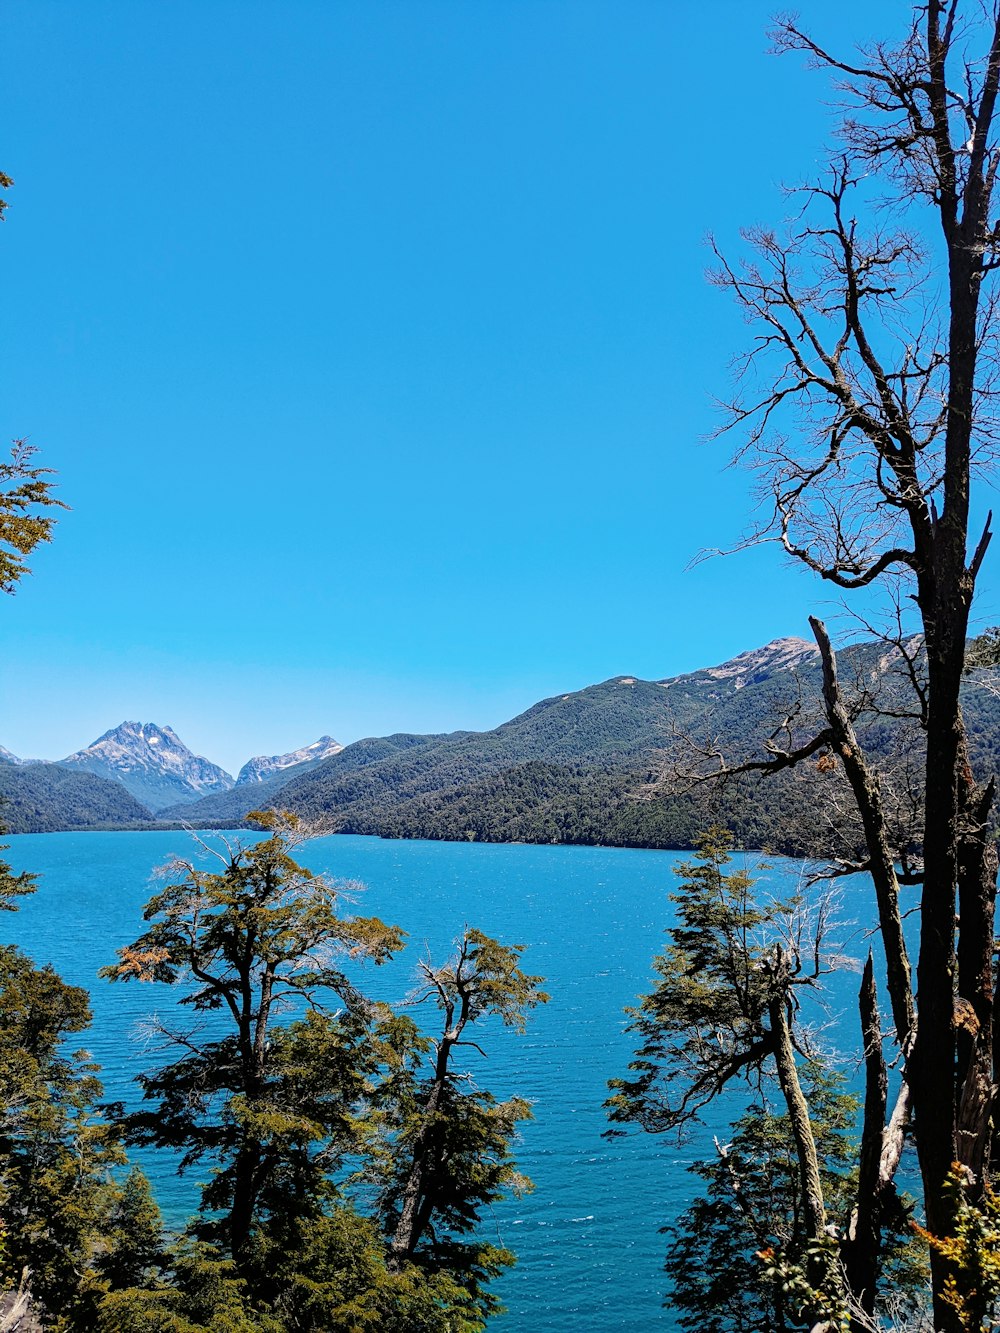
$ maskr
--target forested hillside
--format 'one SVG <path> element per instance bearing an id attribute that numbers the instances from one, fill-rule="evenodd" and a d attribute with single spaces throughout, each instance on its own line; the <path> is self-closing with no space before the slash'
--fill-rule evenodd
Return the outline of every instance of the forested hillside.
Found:
<path id="1" fill-rule="evenodd" d="M 0 764 L 0 825 L 9 833 L 64 831 L 103 828 L 129 828 L 151 824 L 154 818 L 150 811 L 126 791 L 120 783 L 53 764 L 37 763 L 20 766 Z"/>
<path id="2" fill-rule="evenodd" d="M 816 729 L 820 715 L 820 672 L 814 648 L 803 641 L 783 640 L 716 667 L 657 683 L 622 677 L 543 701 L 493 731 L 430 736 L 400 735 L 361 741 L 283 782 L 280 775 L 245 791 L 238 789 L 163 813 L 204 825 L 236 824 L 252 806 L 284 806 L 335 831 L 396 837 L 462 840 L 591 843 L 628 846 L 688 847 L 710 822 L 725 823 L 743 844 L 791 853 L 806 852 L 830 835 L 846 856 L 856 850 L 857 830 L 841 809 L 842 792 L 830 765 L 809 764 L 779 774 L 742 774 L 720 782 L 693 782 L 724 760 L 733 765 L 765 757 L 764 741 L 796 745 Z M 880 643 L 850 646 L 841 653 L 842 676 L 857 702 L 857 725 L 869 746 L 888 763 L 909 764 L 914 743 L 905 720 L 889 717 L 902 684 L 902 661 Z M 974 758 L 1000 752 L 1000 706 L 988 671 L 969 675 L 964 698 Z M 908 799 L 905 780 L 900 776 L 900 800 Z"/>
<path id="3" fill-rule="evenodd" d="M 821 726 L 821 675 L 815 648 L 805 641 L 786 638 L 717 666 L 658 682 L 624 676 L 542 701 L 492 731 L 425 735 L 404 733 L 361 740 L 324 759 L 294 764 L 256 781 L 150 812 L 117 784 L 78 772 L 76 785 L 58 765 L 0 765 L 0 774 L 10 794 L 9 822 L 12 832 L 136 824 L 153 820 L 209 827 L 237 827 L 252 809 L 285 808 L 330 831 L 408 838 L 569 843 L 687 848 L 711 822 L 727 825 L 742 844 L 796 855 L 833 844 L 848 858 L 857 850 L 858 829 L 843 813 L 843 786 L 834 779 L 836 764 L 815 762 L 774 774 L 739 773 L 720 781 L 703 780 L 720 766 L 767 760 L 766 744 L 779 748 L 801 744 Z M 909 774 L 921 742 L 900 704 L 906 660 L 883 644 L 861 642 L 840 652 L 841 677 L 854 702 L 856 726 L 870 752 L 879 758 L 903 819 L 913 794 Z M 974 762 L 1000 760 L 1000 702 L 994 685 L 995 668 L 976 668 L 965 677 L 964 706 Z"/>
<path id="4" fill-rule="evenodd" d="M 200 826 L 224 827 L 239 823 L 250 810 L 268 808 L 279 803 L 278 796 L 293 780 L 318 769 L 327 761 L 308 762 L 273 774 L 258 782 L 241 784 L 229 791 L 214 794 L 192 803 L 182 802 L 160 811 L 160 819 L 178 819 Z M 338 765 L 338 771 L 348 773 L 434 739 L 426 736 L 396 735 L 388 737 L 372 738 L 359 741 L 339 752 L 334 758 Z"/>

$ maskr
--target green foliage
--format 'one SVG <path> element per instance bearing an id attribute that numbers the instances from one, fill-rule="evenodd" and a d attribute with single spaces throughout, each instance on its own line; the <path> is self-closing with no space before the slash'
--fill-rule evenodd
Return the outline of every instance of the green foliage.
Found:
<path id="1" fill-rule="evenodd" d="M 945 1237 L 935 1236 L 922 1227 L 915 1227 L 916 1232 L 950 1264 L 944 1291 L 944 1302 L 955 1311 L 963 1333 L 996 1333 L 1000 1326 L 1000 1197 L 987 1186 L 978 1202 L 970 1201 L 966 1173 L 956 1163 L 946 1183 L 956 1224 L 953 1233 Z"/>
<path id="2" fill-rule="evenodd" d="M 466 1244 L 462 1238 L 474 1230 L 482 1210 L 510 1188 L 522 1190 L 530 1186 L 514 1169 L 510 1149 L 518 1122 L 530 1117 L 530 1106 L 518 1097 L 502 1103 L 474 1087 L 453 1062 L 462 1048 L 484 1053 L 468 1032 L 472 1025 L 489 1016 L 523 1032 L 528 1011 L 549 998 L 539 987 L 543 978 L 524 973 L 519 965 L 524 946 L 506 946 L 479 931 L 466 928 L 454 958 L 441 967 L 421 964 L 423 986 L 414 1003 L 432 1000 L 440 1012 L 441 1034 L 432 1040 L 415 1039 L 382 1094 L 384 1120 L 392 1145 L 384 1154 L 382 1208 L 397 1267 L 405 1260 L 465 1274 L 471 1290 L 478 1290 L 477 1270 L 485 1255 L 493 1266 L 506 1262 L 500 1252 Z"/>
<path id="3" fill-rule="evenodd" d="M 124 828 L 150 826 L 153 815 L 118 783 L 49 763 L 22 765 L 0 764 L 0 815 L 8 832 L 16 833 L 105 828 Z"/>
<path id="4" fill-rule="evenodd" d="M 421 1238 L 411 1254 L 414 1262 L 433 1271 L 446 1270 L 471 1280 L 484 1265 L 492 1272 L 513 1262 L 513 1255 L 479 1243 L 466 1243 L 465 1238 L 476 1230 L 484 1209 L 508 1193 L 522 1194 L 531 1189 L 531 1182 L 516 1169 L 511 1150 L 520 1123 L 531 1118 L 530 1104 L 520 1097 L 498 1102 L 490 1093 L 465 1086 L 458 1076 L 448 1077 L 432 1114 L 427 1111 L 433 1081 L 415 1079 L 409 1090 L 397 1090 L 400 1099 L 395 1109 L 396 1135 L 382 1198 L 383 1219 L 390 1235 L 398 1225 L 402 1199 L 409 1179 L 420 1132 L 426 1135 L 418 1150 L 428 1163 L 421 1181 L 418 1208 Z"/>
<path id="5" fill-rule="evenodd" d="M 41 512 L 50 507 L 66 507 L 52 494 L 51 469 L 37 467 L 33 460 L 37 451 L 23 440 L 13 442 L 9 461 L 0 462 L 0 590 L 11 594 L 20 579 L 29 572 L 27 559 L 39 544 L 51 540 L 54 518 Z M 0 187 L 13 183 L 0 172 Z M 3 200 L 0 204 L 0 217 L 6 204 Z"/>
<path id="6" fill-rule="evenodd" d="M 726 831 L 714 828 L 700 838 L 696 858 L 677 867 L 683 883 L 671 897 L 678 905 L 678 925 L 668 931 L 670 946 L 652 963 L 657 976 L 655 987 L 630 1014 L 629 1030 L 638 1034 L 640 1047 L 630 1066 L 634 1077 L 612 1080 L 608 1110 L 613 1121 L 635 1121 L 653 1132 L 676 1128 L 692 1120 L 735 1079 L 758 1075 L 775 1048 L 767 1014 L 778 988 L 786 984 L 771 966 L 782 924 L 795 903 L 757 905 L 753 893 L 754 882 L 744 870 L 725 874 L 733 841 Z"/>
<path id="7" fill-rule="evenodd" d="M 183 1148 L 182 1167 L 209 1157 L 217 1168 L 203 1195 L 202 1235 L 222 1243 L 235 1258 L 249 1242 L 253 1228 L 272 1214 L 318 1207 L 330 1173 L 347 1152 L 359 1150 L 365 1130 L 353 1113 L 373 1072 L 380 1048 L 370 1029 L 379 1012 L 365 1001 L 339 965 L 344 956 L 383 961 L 402 945 L 402 933 L 374 918 L 349 918 L 339 915 L 340 888 L 294 861 L 295 818 L 261 815 L 258 820 L 272 835 L 250 846 L 225 847 L 219 871 L 207 872 L 189 862 L 176 864 L 183 877 L 150 899 L 144 914 L 151 927 L 103 973 L 113 980 L 151 979 L 190 983 L 180 1002 L 198 1011 L 222 1010 L 230 1020 L 230 1031 L 215 1040 L 192 1041 L 189 1034 L 163 1029 L 179 1058 L 138 1080 L 154 1110 L 137 1112 L 123 1119 L 130 1141 Z M 309 1010 L 305 1018 L 284 1028 L 271 1020 L 291 1001 Z M 334 1002 L 346 1006 L 337 1017 L 325 1012 Z"/>
<path id="8" fill-rule="evenodd" d="M 796 1150 L 786 1117 L 765 1104 L 755 1105 L 734 1124 L 731 1142 L 720 1146 L 712 1160 L 697 1162 L 689 1169 L 706 1184 L 705 1194 L 691 1203 L 666 1233 L 670 1241 L 665 1266 L 671 1281 L 670 1305 L 678 1312 L 679 1327 L 698 1333 L 781 1333 L 800 1324 L 795 1314 L 804 1302 L 796 1301 L 785 1280 L 791 1269 L 805 1264 L 807 1243 L 800 1214 Z M 843 1215 L 850 1205 L 854 1147 L 852 1139 L 858 1101 L 843 1092 L 841 1081 L 812 1064 L 807 1089 L 814 1135 L 824 1168 L 824 1189 L 832 1214 Z"/>
<path id="9" fill-rule="evenodd" d="M 162 1219 L 148 1180 L 139 1167 L 133 1167 L 127 1175 L 119 1197 L 111 1211 L 105 1240 L 106 1248 L 97 1258 L 96 1270 L 112 1290 L 144 1286 L 151 1282 L 165 1266 L 164 1242 Z"/>
<path id="10" fill-rule="evenodd" d="M 181 875 L 146 904 L 147 929 L 105 972 L 113 981 L 153 979 L 185 985 L 179 1002 L 200 1012 L 217 1010 L 230 1021 L 210 1039 L 162 1026 L 177 1058 L 138 1079 L 149 1107 L 122 1117 L 132 1142 L 181 1148 L 183 1165 L 210 1163 L 213 1174 L 202 1190 L 202 1210 L 179 1250 L 165 1256 L 159 1248 L 158 1220 L 141 1178 L 128 1181 L 115 1211 L 109 1248 L 97 1266 L 109 1290 L 100 1304 L 100 1330 L 192 1333 L 276 1329 L 474 1333 L 499 1306 L 486 1288 L 514 1256 L 475 1237 L 483 1209 L 507 1191 L 524 1186 L 509 1152 L 517 1124 L 530 1113 L 523 1099 L 499 1102 L 451 1068 L 450 1057 L 466 1026 L 489 1017 L 521 1030 L 528 1010 L 545 999 L 537 978 L 520 969 L 521 950 L 467 929 L 456 959 L 437 969 L 424 966 L 425 979 L 444 1016 L 442 1037 L 423 1037 L 412 1019 L 367 1001 L 342 969 L 343 957 L 383 960 L 402 945 L 402 933 L 375 919 L 341 916 L 338 887 L 292 859 L 299 829 L 291 815 L 256 815 L 270 836 L 248 847 L 224 844 L 216 870 L 177 862 Z M 405 1254 L 395 1240 L 407 1199 L 417 1202 Z M 289 1002 L 298 1010 L 275 1020 Z"/>
<path id="11" fill-rule="evenodd" d="M 30 1269 L 33 1298 L 48 1313 L 48 1326 L 54 1330 L 87 1327 L 99 1289 L 93 1278 L 93 1259 L 115 1197 L 109 1169 L 123 1159 L 113 1132 L 93 1114 L 101 1088 L 86 1052 L 68 1052 L 66 1040 L 89 1025 L 90 1011 L 85 991 L 65 984 L 50 967 L 37 968 L 13 946 L 0 947 L 0 1129 L 0 1219 L 5 1235 L 1 1280 L 13 1285 L 25 1268 Z"/>
<path id="12" fill-rule="evenodd" d="M 839 1274 L 839 1255 L 837 1241 L 831 1235 L 809 1240 L 803 1245 L 800 1258 L 794 1262 L 783 1252 L 763 1252 L 760 1256 L 765 1265 L 763 1279 L 774 1291 L 790 1321 L 800 1327 L 820 1328 L 826 1333 L 849 1333 L 851 1322 L 849 1305 Z M 786 1319 L 782 1317 L 782 1326 L 787 1327 Z"/>
<path id="13" fill-rule="evenodd" d="M 502 1307 L 486 1293 L 487 1282 L 513 1261 L 513 1255 L 489 1246 L 469 1246 L 461 1265 L 412 1263 L 390 1268 L 388 1246 L 375 1220 L 362 1216 L 346 1204 L 338 1204 L 319 1218 L 298 1222 L 277 1240 L 262 1236 L 253 1257 L 254 1284 L 263 1303 L 282 1320 L 282 1327 L 312 1333 L 464 1333 L 475 1333 L 484 1328 L 489 1315 Z"/>
<path id="14" fill-rule="evenodd" d="M 36 891 L 36 876 L 27 871 L 15 874 L 8 863 L 0 861 L 0 910 L 13 911 L 17 909 L 16 898 L 32 894 Z M 0 852 L 7 850 L 7 845 L 0 844 Z"/>
<path id="15" fill-rule="evenodd" d="M 232 1261 L 222 1258 L 211 1247 L 183 1241 L 172 1254 L 165 1281 L 151 1286 L 128 1288 L 107 1294 L 100 1302 L 92 1327 L 96 1333 L 286 1333 L 286 1324 L 264 1311 L 255 1310 L 248 1297 L 246 1284 L 238 1275 Z"/>

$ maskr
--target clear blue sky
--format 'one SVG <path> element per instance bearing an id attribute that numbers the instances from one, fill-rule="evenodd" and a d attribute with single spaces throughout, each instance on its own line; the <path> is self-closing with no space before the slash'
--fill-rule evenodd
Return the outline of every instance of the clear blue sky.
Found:
<path id="1" fill-rule="evenodd" d="M 249 754 L 285 751 L 328 731 L 345 742 L 367 734 L 491 727 L 542 697 L 626 672 L 653 679 L 721 660 L 779 635 L 807 633 L 806 615 L 826 594 L 768 549 L 684 571 L 699 547 L 733 541 L 749 518 L 748 477 L 725 469 L 726 447 L 702 444 L 746 331 L 724 297 L 704 284 L 706 232 L 734 243 L 741 224 L 781 219 L 779 184 L 811 173 L 828 138 L 827 84 L 795 58 L 766 55 L 769 2 L 657 0 L 124 0 L 120 3 L 9 0 L 4 4 L 1 167 L 17 180 L 0 240 L 4 316 L 0 436 L 28 435 L 56 470 L 70 511 L 2 619 L 0 742 L 21 754 L 59 758 L 124 718 L 170 723 L 193 749 L 235 769 Z M 852 43 L 902 11 L 804 0 L 801 17 L 830 42 Z"/>

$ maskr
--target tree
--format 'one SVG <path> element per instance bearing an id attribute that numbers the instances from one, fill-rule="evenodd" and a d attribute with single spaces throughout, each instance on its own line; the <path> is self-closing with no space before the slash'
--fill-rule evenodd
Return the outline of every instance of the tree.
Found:
<path id="1" fill-rule="evenodd" d="M 37 466 L 34 462 L 36 450 L 23 439 L 13 441 L 9 462 L 0 462 L 0 590 L 12 594 L 16 585 L 29 571 L 27 559 L 39 544 L 51 540 L 55 518 L 40 511 L 53 507 L 66 508 L 52 493 L 51 470 Z M 5 181 L 0 172 L 0 186 Z"/>
<path id="2" fill-rule="evenodd" d="M 115 1194 L 109 1170 L 123 1159 L 115 1133 L 95 1115 L 101 1088 L 96 1067 L 85 1050 L 69 1051 L 66 1043 L 91 1023 L 87 992 L 65 983 L 51 967 L 37 967 L 13 945 L 0 947 L 0 1291 L 16 1287 L 15 1308 L 36 1307 L 45 1313 L 53 1330 L 90 1324 L 101 1289 L 92 1265 Z M 15 441 L 9 462 L 0 463 L 0 589 L 11 594 L 29 570 L 27 560 L 38 545 L 51 539 L 54 518 L 45 511 L 62 504 L 53 497 L 49 471 L 34 464 L 35 451 L 23 441 Z M 15 911 L 18 897 L 35 892 L 35 877 L 0 861 L 0 910 Z M 0 172 L 0 188 L 7 189 L 13 182 Z M 0 219 L 7 202 L 0 199 Z"/>
<path id="3" fill-rule="evenodd" d="M 402 933 L 374 918 L 345 918 L 338 909 L 344 888 L 304 868 L 291 855 L 302 835 L 294 816 L 254 815 L 269 836 L 250 846 L 225 844 L 213 870 L 185 860 L 169 868 L 180 876 L 150 900 L 144 912 L 150 927 L 104 973 L 115 981 L 154 979 L 189 985 L 179 1003 L 218 1017 L 209 1032 L 158 1024 L 174 1060 L 138 1079 L 149 1107 L 121 1117 L 130 1141 L 182 1149 L 182 1167 L 208 1161 L 214 1174 L 202 1191 L 202 1215 L 179 1247 L 159 1261 L 121 1233 L 100 1267 L 114 1288 L 101 1304 L 99 1328 L 118 1331 L 222 1329 L 204 1314 L 203 1288 L 214 1289 L 234 1329 L 292 1328 L 327 1333 L 371 1328 L 386 1333 L 475 1333 L 500 1306 L 485 1288 L 514 1257 L 473 1237 L 484 1207 L 521 1182 L 511 1162 L 510 1144 L 529 1107 L 519 1098 L 498 1102 L 452 1066 L 457 1047 L 479 1047 L 469 1034 L 470 1025 L 489 1016 L 521 1029 L 526 1011 L 546 998 L 519 965 L 521 950 L 467 929 L 456 960 L 440 969 L 425 964 L 422 975 L 445 1015 L 443 1035 L 429 1041 L 409 1017 L 367 1000 L 344 970 L 344 957 L 382 961 L 402 946 Z M 132 1215 L 147 1214 L 145 1199 L 134 1189 Z"/>
<path id="4" fill-rule="evenodd" d="M 164 1026 L 160 1032 L 178 1058 L 138 1081 L 155 1111 L 136 1112 L 123 1119 L 131 1141 L 183 1148 L 182 1169 L 209 1156 L 218 1166 L 203 1194 L 204 1221 L 200 1233 L 223 1244 L 239 1268 L 249 1262 L 254 1231 L 266 1215 L 288 1209 L 295 1214 L 315 1203 L 339 1156 L 358 1146 L 352 1112 L 374 1060 L 367 1030 L 375 1012 L 343 971 L 344 956 L 382 962 L 402 946 L 402 933 L 375 918 L 347 918 L 338 913 L 342 887 L 300 865 L 290 856 L 299 837 L 295 816 L 257 813 L 252 816 L 270 835 L 251 846 L 226 844 L 217 855 L 221 870 L 208 871 L 186 860 L 169 867 L 182 877 L 149 900 L 144 914 L 151 927 L 133 944 L 119 951 L 119 962 L 103 971 L 113 981 L 148 979 L 192 985 L 180 1002 L 200 1013 L 223 1013 L 229 1030 L 215 1039 Z M 299 1006 L 308 1016 L 285 1028 L 274 1020 L 290 1006 Z M 338 1016 L 328 1012 L 333 1002 L 344 1007 Z"/>
<path id="5" fill-rule="evenodd" d="M 94 1114 L 101 1087 L 87 1052 L 66 1050 L 67 1041 L 91 1023 L 87 992 L 64 983 L 51 967 L 37 968 L 13 946 L 0 947 L 0 1160 L 0 1229 L 4 1235 L 0 1287 L 16 1285 L 26 1271 L 30 1276 L 32 1298 L 54 1329 L 87 1327 L 101 1290 L 94 1272 L 94 1262 L 115 1196 L 109 1170 L 123 1159 L 115 1133 Z"/>
<path id="6" fill-rule="evenodd" d="M 729 1143 L 717 1142 L 713 1159 L 696 1162 L 690 1169 L 705 1185 L 705 1194 L 694 1200 L 666 1231 L 669 1241 L 665 1267 L 672 1284 L 670 1300 L 680 1327 L 702 1333 L 784 1333 L 801 1322 L 792 1296 L 778 1275 L 779 1266 L 805 1268 L 808 1242 L 800 1196 L 797 1150 L 787 1117 L 766 1100 L 756 1103 L 735 1123 Z M 805 1090 L 822 1171 L 823 1193 L 832 1216 L 840 1216 L 850 1207 L 856 1099 L 844 1093 L 840 1081 L 812 1063 L 805 1071 Z"/>
<path id="7" fill-rule="evenodd" d="M 477 1089 L 454 1061 L 463 1048 L 486 1054 L 470 1029 L 489 1016 L 518 1031 L 524 1031 L 528 1011 L 549 998 L 540 988 L 543 978 L 527 974 L 519 967 L 523 946 L 506 946 L 477 930 L 466 927 L 454 958 L 439 968 L 425 961 L 420 968 L 422 984 L 414 1003 L 434 1002 L 441 1014 L 441 1031 L 432 1040 L 413 1038 L 409 1057 L 388 1087 L 387 1118 L 394 1139 L 382 1205 L 390 1244 L 389 1268 L 398 1272 L 409 1262 L 453 1272 L 477 1293 L 486 1279 L 515 1260 L 508 1252 L 463 1239 L 476 1229 L 482 1209 L 500 1198 L 507 1188 L 526 1189 L 530 1184 L 514 1170 L 510 1149 L 519 1122 L 531 1117 L 530 1106 L 521 1097 L 499 1102 L 488 1092 Z M 423 1057 L 430 1055 L 429 1067 L 422 1068 Z"/>
<path id="8" fill-rule="evenodd" d="M 112 1290 L 146 1286 L 166 1265 L 162 1217 L 147 1178 L 140 1168 L 132 1167 L 125 1180 L 120 1195 L 110 1213 L 106 1238 L 106 1249 L 97 1260 L 96 1269 Z"/>
<path id="9" fill-rule="evenodd" d="M 747 871 L 723 872 L 730 859 L 731 840 L 724 830 L 714 829 L 701 837 L 695 859 L 677 867 L 683 881 L 672 897 L 677 904 L 679 924 L 668 931 L 671 946 L 653 962 L 658 982 L 631 1015 L 630 1027 L 641 1039 L 630 1078 L 613 1080 L 609 1111 L 613 1122 L 635 1122 L 654 1132 L 684 1129 L 699 1119 L 705 1107 L 736 1084 L 760 1090 L 769 1082 L 777 1085 L 797 1163 L 796 1207 L 801 1233 L 798 1247 L 807 1258 L 806 1278 L 818 1295 L 812 1314 L 818 1319 L 824 1301 L 839 1299 L 839 1281 L 831 1275 L 828 1248 L 828 1204 L 822 1178 L 829 1173 L 821 1155 L 798 1068 L 797 1051 L 808 1051 L 806 1036 L 798 1022 L 801 989 L 814 988 L 838 961 L 828 942 L 829 904 L 824 902 L 811 913 L 798 898 L 757 904 Z"/>
<path id="10" fill-rule="evenodd" d="M 996 781 L 972 771 L 959 696 L 974 589 L 992 537 L 989 517 L 976 537 L 970 528 L 975 480 L 994 464 L 998 437 L 995 271 L 1000 263 L 1000 230 L 993 216 L 999 153 L 996 110 L 1000 76 L 1000 8 L 931 0 L 916 7 L 899 43 L 875 42 L 850 59 L 834 55 L 790 19 L 778 24 L 775 45 L 833 73 L 845 105 L 837 151 L 820 179 L 795 194 L 795 216 L 783 234 L 761 227 L 745 232 L 746 255 L 734 263 L 718 247 L 716 282 L 734 298 L 755 331 L 725 429 L 742 433 L 739 453 L 754 465 L 769 503 L 766 518 L 747 541 L 773 541 L 827 584 L 847 592 L 884 587 L 895 611 L 887 645 L 910 681 L 906 713 L 922 733 L 918 825 L 900 842 L 887 811 L 886 786 L 854 728 L 857 709 L 838 679 L 836 657 L 824 625 L 811 621 L 824 667 L 824 721 L 819 733 L 769 745 L 768 757 L 753 766 L 766 772 L 825 758 L 854 801 L 865 850 L 855 867 L 872 876 L 895 1040 L 904 1062 L 903 1088 L 888 1122 L 875 1126 L 874 1109 L 885 1104 L 881 1058 L 869 1060 L 869 1095 L 857 1212 L 868 1238 L 854 1255 L 877 1244 L 877 1228 L 867 1225 L 890 1186 L 907 1122 L 915 1135 L 929 1232 L 947 1238 L 959 1222 L 949 1177 L 956 1160 L 970 1176 L 971 1206 L 986 1195 L 994 1154 L 994 925 L 997 861 L 991 829 Z M 959 1327 L 954 1306 L 944 1299 L 955 1271 L 946 1246 L 931 1249 L 935 1328 L 951 1333 Z M 903 876 L 920 889 L 920 937 L 915 980 L 901 924 L 900 887 Z M 878 1012 L 869 1004 L 862 1018 L 866 1053 L 882 1040 Z"/>

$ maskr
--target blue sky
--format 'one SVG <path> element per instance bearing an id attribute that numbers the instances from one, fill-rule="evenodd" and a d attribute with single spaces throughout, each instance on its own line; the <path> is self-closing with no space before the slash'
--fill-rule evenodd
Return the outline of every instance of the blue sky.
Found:
<path id="1" fill-rule="evenodd" d="M 18 595 L 3 606 L 0 742 L 21 754 L 59 758 L 126 717 L 171 724 L 192 748 L 234 769 L 250 754 L 284 751 L 317 737 L 492 727 L 540 698 L 622 673 L 657 678 L 721 660 L 780 635 L 807 633 L 806 612 L 824 604 L 824 591 L 766 549 L 685 570 L 698 548 L 734 541 L 751 515 L 747 475 L 726 469 L 726 446 L 704 444 L 745 332 L 738 314 L 704 280 L 706 232 L 735 244 L 741 224 L 781 219 L 780 183 L 806 177 L 820 160 L 830 124 L 826 82 L 796 58 L 766 55 L 769 3 L 563 0 L 173 0 L 172 4 L 8 0 L 3 9 L 2 167 L 17 180 L 0 240 L 4 309 L 1 431 L 38 444 L 72 507 Z M 799 4 L 814 32 L 841 45 L 872 35 L 869 5 Z M 997 602 L 988 576 L 984 615 Z"/>

